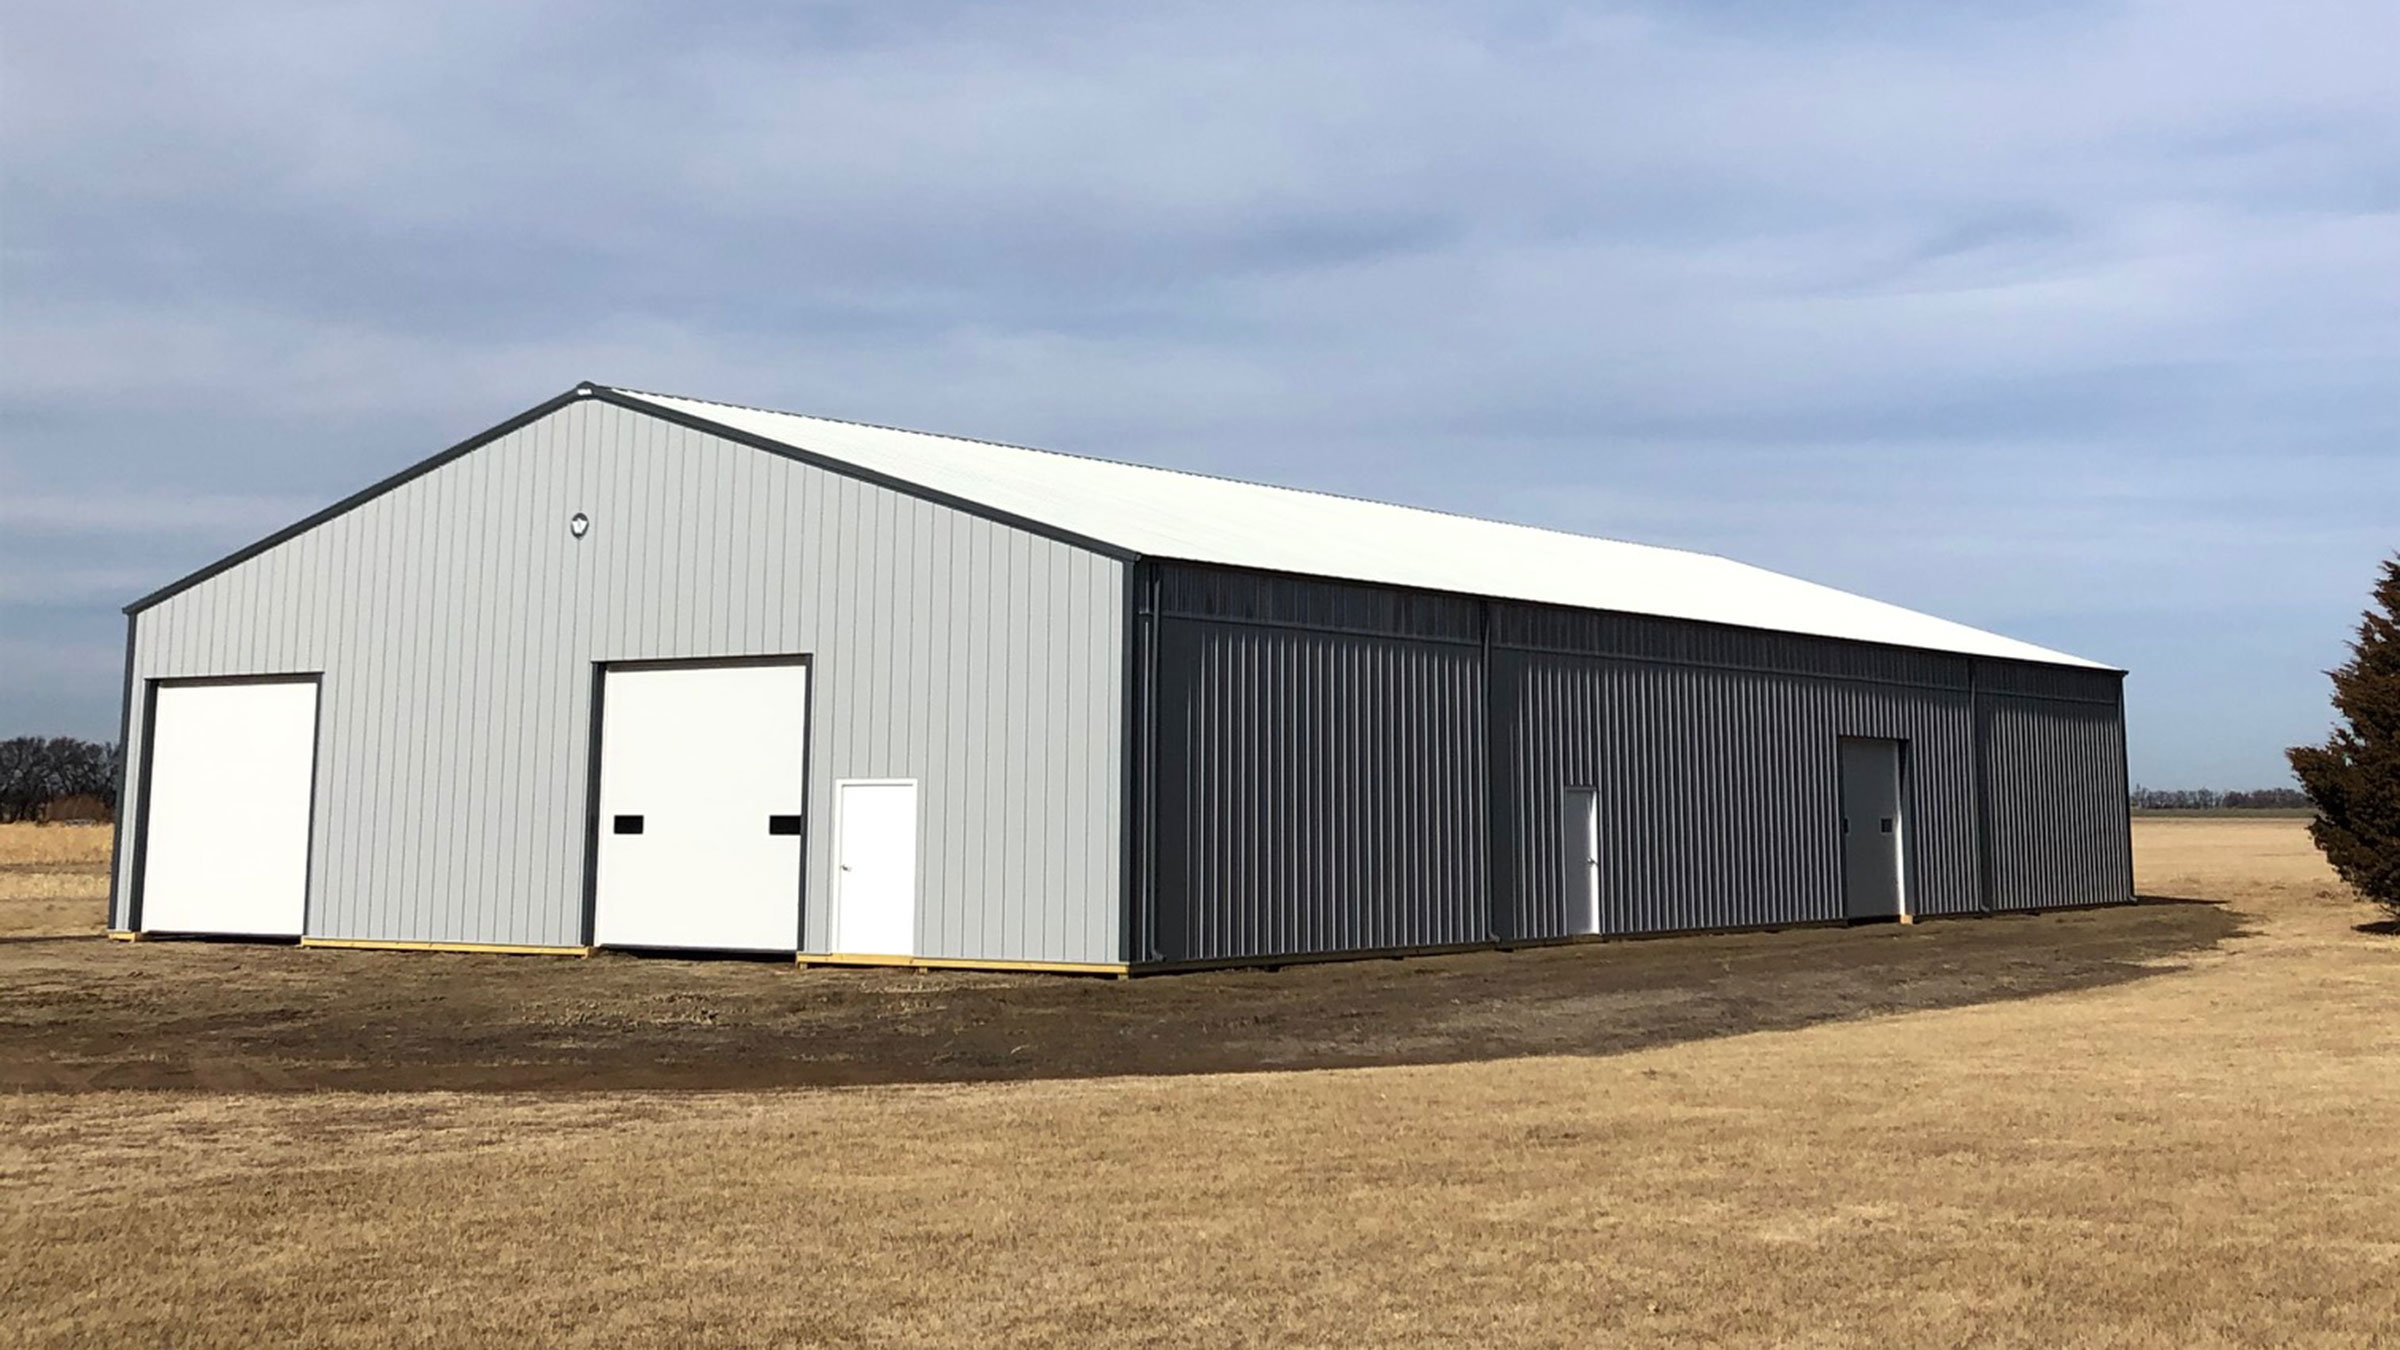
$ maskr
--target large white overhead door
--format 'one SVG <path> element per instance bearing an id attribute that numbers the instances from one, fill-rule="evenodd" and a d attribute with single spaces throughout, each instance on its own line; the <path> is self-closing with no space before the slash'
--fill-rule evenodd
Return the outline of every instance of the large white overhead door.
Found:
<path id="1" fill-rule="evenodd" d="M 604 674 L 594 940 L 604 946 L 795 952 L 800 942 L 807 669 L 799 663 L 612 669 Z"/>
<path id="2" fill-rule="evenodd" d="M 310 678 L 236 683 L 159 684 L 151 706 L 138 922 L 144 931 L 222 935 L 295 937 L 304 932 L 318 685 Z"/>

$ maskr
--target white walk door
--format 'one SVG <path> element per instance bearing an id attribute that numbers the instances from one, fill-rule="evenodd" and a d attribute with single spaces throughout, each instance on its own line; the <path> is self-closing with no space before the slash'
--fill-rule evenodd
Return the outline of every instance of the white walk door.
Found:
<path id="1" fill-rule="evenodd" d="M 594 941 L 611 946 L 796 952 L 800 941 L 807 667 L 797 664 L 611 669 L 603 677 Z"/>
<path id="2" fill-rule="evenodd" d="M 1566 865 L 1565 884 L 1567 933 L 1573 934 L 1598 934 L 1601 930 L 1599 866 L 1599 838 L 1596 791 L 1585 789 L 1569 789 L 1564 793 L 1565 805 L 1562 832 Z"/>
<path id="3" fill-rule="evenodd" d="M 143 824 L 143 867 L 139 895 L 141 929 L 154 932 L 295 937 L 304 932 L 318 687 L 314 679 L 214 684 L 162 684 L 154 691 Z"/>
<path id="4" fill-rule="evenodd" d="M 916 887 L 917 785 L 912 781 L 849 781 L 836 784 L 838 836 L 835 911 L 832 951 L 839 954 L 911 955 L 915 953 Z"/>

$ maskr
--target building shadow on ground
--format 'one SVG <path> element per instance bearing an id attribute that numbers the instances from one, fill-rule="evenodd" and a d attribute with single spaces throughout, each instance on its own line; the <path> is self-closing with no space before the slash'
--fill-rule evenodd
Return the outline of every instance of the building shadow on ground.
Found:
<path id="1" fill-rule="evenodd" d="M 1607 1056 L 1680 1042 L 2060 994 L 2156 977 L 2246 931 L 2239 916 L 2213 902 L 2160 897 L 2114 908 L 1852 928 L 1830 927 L 1657 938 L 1445 956 L 1217 971 L 1131 979 L 600 957 L 589 959 L 92 941 L 30 944 L 0 952 L 0 1090 L 413 1091 L 692 1091 L 1428 1065 L 1543 1055 Z"/>

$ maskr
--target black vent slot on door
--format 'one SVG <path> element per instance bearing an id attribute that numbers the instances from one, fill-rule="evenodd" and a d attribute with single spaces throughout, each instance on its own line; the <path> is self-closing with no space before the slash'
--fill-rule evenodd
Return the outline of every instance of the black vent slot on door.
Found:
<path id="1" fill-rule="evenodd" d="M 644 831 L 644 816 L 637 814 L 621 814 L 613 817 L 612 832 L 618 835 L 641 835 Z"/>
<path id="2" fill-rule="evenodd" d="M 802 817 L 797 814 L 771 814 L 768 818 L 768 831 L 769 835 L 788 836 L 797 836 L 802 834 Z"/>

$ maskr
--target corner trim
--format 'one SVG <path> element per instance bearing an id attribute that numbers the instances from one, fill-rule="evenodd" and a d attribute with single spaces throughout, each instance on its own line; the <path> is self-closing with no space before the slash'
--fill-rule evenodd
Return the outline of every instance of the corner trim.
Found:
<path id="1" fill-rule="evenodd" d="M 129 931 L 135 926 L 132 917 L 120 907 L 129 898 L 123 847 L 125 824 L 134 785 L 134 765 L 129 741 L 132 728 L 138 618 L 129 613 L 126 617 L 125 652 L 117 755 L 119 767 L 113 816 L 107 917 L 112 924 L 122 922 Z"/>

